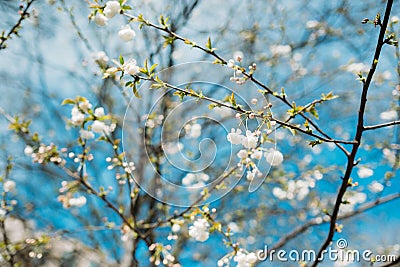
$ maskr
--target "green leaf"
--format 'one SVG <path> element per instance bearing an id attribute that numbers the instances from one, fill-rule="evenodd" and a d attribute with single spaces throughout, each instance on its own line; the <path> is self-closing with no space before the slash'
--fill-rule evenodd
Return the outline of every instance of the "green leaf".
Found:
<path id="1" fill-rule="evenodd" d="M 140 99 L 141 98 L 140 94 L 139 94 L 135 83 L 134 86 L 133 85 L 132 90 L 135 96 Z"/>
<path id="2" fill-rule="evenodd" d="M 214 109 L 214 108 L 219 106 L 219 105 L 215 103 L 212 103 L 208 105 L 208 107 L 210 110 Z"/>
<path id="3" fill-rule="evenodd" d="M 159 83 L 153 83 L 150 87 L 150 89 L 159 89 L 164 87 L 164 85 Z"/>
<path id="4" fill-rule="evenodd" d="M 119 61 L 122 66 L 124 63 L 124 59 L 122 55 L 119 56 Z"/>
<path id="5" fill-rule="evenodd" d="M 232 106 L 236 107 L 237 105 L 235 98 L 235 97 L 234 93 L 232 93 L 229 99 L 229 101 L 232 105 Z"/>
<path id="6" fill-rule="evenodd" d="M 154 70 L 158 65 L 159 64 L 154 64 L 150 67 L 149 71 L 151 75 L 152 74 Z"/>
<path id="7" fill-rule="evenodd" d="M 309 144 L 312 148 L 313 147 L 315 146 L 323 143 L 323 141 L 319 140 L 313 140 L 315 141 L 310 141 Z"/>
<path id="8" fill-rule="evenodd" d="M 319 115 L 317 110 L 315 109 L 314 105 L 310 107 L 308 111 L 309 113 L 313 115 L 316 119 L 319 119 Z"/>
<path id="9" fill-rule="evenodd" d="M 208 42 L 207 40 L 206 47 L 210 50 L 212 50 L 212 46 L 210 37 L 208 37 Z"/>
<path id="10" fill-rule="evenodd" d="M 74 104 L 75 104 L 75 100 L 74 100 L 70 98 L 66 98 L 68 99 L 64 99 L 62 103 L 61 104 L 61 105 Z"/>

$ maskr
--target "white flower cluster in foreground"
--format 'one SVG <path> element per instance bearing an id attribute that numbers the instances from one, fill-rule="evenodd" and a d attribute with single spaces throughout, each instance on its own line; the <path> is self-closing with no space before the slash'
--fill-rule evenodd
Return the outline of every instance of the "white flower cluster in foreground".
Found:
<path id="1" fill-rule="evenodd" d="M 252 264 L 256 263 L 257 259 L 257 256 L 253 253 L 246 254 L 240 251 L 239 251 L 235 257 L 234 256 L 234 261 L 237 262 L 237 267 L 248 267 L 252 266 Z"/>
<path id="2" fill-rule="evenodd" d="M 255 253 L 253 252 L 247 253 L 249 252 L 244 251 L 241 249 L 234 255 L 231 253 L 218 260 L 217 265 L 219 267 L 229 267 L 230 265 L 230 261 L 233 257 L 233 261 L 238 265 L 235 266 L 240 267 L 249 267 L 254 266 L 258 259 Z"/>
<path id="3" fill-rule="evenodd" d="M 202 242 L 206 241 L 209 237 L 209 228 L 210 226 L 206 219 L 202 218 L 201 219 L 197 219 L 192 226 L 189 227 L 189 234 L 190 236 L 198 241 Z"/>
<path id="4" fill-rule="evenodd" d="M 261 132 L 259 131 L 252 132 L 248 130 L 246 131 L 246 135 L 242 135 L 242 131 L 239 129 L 232 129 L 230 133 L 227 134 L 227 139 L 230 143 L 234 145 L 241 145 L 246 149 L 242 149 L 236 154 L 240 160 L 240 168 L 244 166 L 249 169 L 246 176 L 248 180 L 253 180 L 257 174 L 261 178 L 262 174 L 253 161 L 254 160 L 261 160 L 264 155 L 267 162 L 273 166 L 278 166 L 282 164 L 283 160 L 283 154 L 279 151 L 272 149 L 263 152 L 263 149 L 257 148 L 259 139 Z"/>
<path id="5" fill-rule="evenodd" d="M 71 118 L 70 120 L 73 125 L 81 127 L 80 131 L 80 135 L 82 139 L 92 139 L 95 137 L 95 133 L 100 134 L 108 134 L 114 131 L 116 126 L 114 123 L 108 125 L 103 121 L 109 117 L 109 115 L 106 115 L 103 107 L 98 107 L 93 112 L 92 108 L 92 104 L 88 100 L 84 99 L 85 100 L 79 102 L 75 104 L 71 111 Z M 92 124 L 85 129 L 86 123 L 92 120 Z"/>
<path id="6" fill-rule="evenodd" d="M 108 24 L 108 20 L 112 18 L 116 15 L 120 13 L 122 9 L 120 3 L 117 1 L 108 1 L 105 5 L 103 9 L 99 9 L 92 19 L 93 19 L 95 23 L 99 26 L 105 26 Z M 118 35 L 123 41 L 128 42 L 132 40 L 136 35 L 135 31 L 131 29 L 132 28 L 128 25 L 124 25 L 126 26 L 122 26 L 118 33 Z"/>

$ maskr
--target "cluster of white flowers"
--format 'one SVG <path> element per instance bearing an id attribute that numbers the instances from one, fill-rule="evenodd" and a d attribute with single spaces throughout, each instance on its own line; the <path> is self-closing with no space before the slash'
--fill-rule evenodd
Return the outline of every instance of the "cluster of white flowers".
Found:
<path id="1" fill-rule="evenodd" d="M 273 45 L 269 47 L 271 53 L 273 57 L 277 57 L 281 56 L 285 57 L 289 56 L 292 50 L 290 45 Z"/>
<path id="2" fill-rule="evenodd" d="M 189 234 L 190 236 L 198 241 L 202 242 L 206 241 L 209 237 L 209 228 L 210 226 L 207 220 L 203 218 L 200 218 L 195 221 L 192 226 L 189 227 Z"/>
<path id="3" fill-rule="evenodd" d="M 233 59 L 229 59 L 227 63 L 227 67 L 233 69 L 234 73 L 232 77 L 231 76 L 230 81 L 234 82 L 240 85 L 244 84 L 245 83 L 247 79 L 243 74 L 243 68 L 237 65 L 235 61 L 238 61 L 236 62 L 241 63 L 243 59 L 244 56 L 242 52 L 240 51 L 236 51 L 233 56 L 235 58 Z M 255 71 L 256 69 L 256 65 L 255 63 L 250 66 L 249 65 L 249 70 L 251 70 Z"/>
<path id="4" fill-rule="evenodd" d="M 103 134 L 103 133 L 108 134 L 114 131 L 116 127 L 116 124 L 112 123 L 108 125 L 102 120 L 106 115 L 103 107 L 97 107 L 90 116 L 91 112 L 92 104 L 86 99 L 80 102 L 72 108 L 71 113 L 71 123 L 75 126 L 81 126 L 80 133 L 81 138 L 86 139 L 91 139 L 95 137 L 94 133 Z M 89 116 L 89 120 L 93 120 L 91 126 L 87 129 L 84 128 L 84 122 Z"/>
<path id="5" fill-rule="evenodd" d="M 171 154 L 175 154 L 182 150 L 184 148 L 184 144 L 180 142 L 165 142 L 167 143 L 162 143 L 162 149 L 166 152 L 164 153 Z"/>
<path id="6" fill-rule="evenodd" d="M 382 120 L 386 120 L 390 121 L 391 120 L 395 120 L 397 117 L 397 112 L 394 110 L 387 110 L 389 111 L 385 111 L 381 113 L 380 112 L 380 117 Z"/>
<path id="7" fill-rule="evenodd" d="M 135 31 L 131 29 L 132 28 L 128 25 L 125 25 L 124 27 L 123 25 L 118 33 L 119 36 L 123 41 L 128 42 L 132 40 L 133 40 L 136 35 Z"/>
<path id="8" fill-rule="evenodd" d="M 75 198 L 70 198 L 68 202 L 69 206 L 72 207 L 78 207 L 78 208 L 83 206 L 85 205 L 87 201 L 85 197 L 84 196 L 80 196 Z"/>
<path id="9" fill-rule="evenodd" d="M 175 257 L 171 254 L 170 250 L 172 249 L 171 245 L 165 245 L 158 243 L 154 243 L 149 246 L 149 251 L 153 252 L 152 253 L 152 256 L 150 258 L 150 262 L 152 262 L 157 266 L 161 264 L 161 263 L 165 266 L 177 267 L 181 267 L 180 263 L 175 263 Z"/>
<path id="10" fill-rule="evenodd" d="M 128 174 L 130 174 L 136 170 L 136 168 L 134 162 L 121 162 L 120 159 L 116 158 L 117 157 L 111 158 L 112 157 L 107 157 L 106 160 L 107 163 L 112 163 L 106 167 L 108 170 L 112 170 L 116 167 L 122 167 L 125 173 L 127 173 L 123 175 L 119 174 L 121 173 L 116 173 L 116 179 L 119 183 L 120 184 L 124 184 L 126 183 L 126 179 L 121 179 L 124 178 L 130 178 L 125 175 Z"/>
<path id="11" fill-rule="evenodd" d="M 372 192 L 374 193 L 378 193 L 382 191 L 383 191 L 384 187 L 385 186 L 377 181 L 373 181 L 372 183 L 368 185 L 368 189 Z"/>
<path id="12" fill-rule="evenodd" d="M 32 147 L 28 146 L 24 149 L 26 154 L 31 156 L 34 163 L 45 164 L 50 162 L 61 165 L 65 165 L 66 161 L 61 156 L 56 146 L 52 143 L 50 145 L 40 144 L 36 152 L 34 152 Z M 61 152 L 65 152 L 67 150 L 62 148 Z"/>
<path id="13" fill-rule="evenodd" d="M 371 169 L 367 167 L 361 166 L 360 166 L 357 171 L 357 175 L 361 178 L 367 178 L 373 175 L 374 173 L 375 172 Z"/>
<path id="14" fill-rule="evenodd" d="M 259 131 L 253 132 L 252 132 L 248 130 L 246 132 L 246 136 L 242 135 L 242 131 L 240 129 L 236 129 L 236 130 L 232 128 L 230 133 L 228 133 L 227 138 L 227 139 L 230 143 L 234 145 L 238 145 L 240 144 L 244 146 L 245 148 L 250 149 L 255 148 L 257 145 L 260 133 Z"/>
<path id="15" fill-rule="evenodd" d="M 9 180 L 8 180 L 4 182 L 3 187 L 4 192 L 7 192 L 5 193 L 9 192 L 14 191 L 16 187 L 16 185 L 15 181 Z"/>
<path id="16" fill-rule="evenodd" d="M 265 153 L 265 156 L 268 163 L 269 163 L 273 166 L 278 166 L 282 164 L 284 157 L 283 159 L 283 154 L 279 151 L 278 150 L 270 149 L 269 151 Z"/>
<path id="17" fill-rule="evenodd" d="M 97 12 L 94 18 L 95 23 L 99 26 L 103 26 L 107 25 L 108 19 L 109 19 L 113 18 L 116 14 L 120 13 L 121 9 L 120 3 L 117 1 L 108 1 L 105 6 L 102 13 L 101 12 Z"/>
<path id="18" fill-rule="evenodd" d="M 340 67 L 344 70 L 348 72 L 354 73 L 367 72 L 369 71 L 369 66 L 363 63 L 350 63 L 350 64 Z"/>
<path id="19" fill-rule="evenodd" d="M 307 21 L 306 24 L 306 28 L 309 29 L 315 29 L 319 27 L 320 26 L 320 22 L 319 22 L 315 20 L 309 20 L 311 21 Z"/>
<path id="20" fill-rule="evenodd" d="M 65 195 L 61 195 L 58 197 L 58 201 L 62 203 L 64 208 L 70 208 L 74 207 L 79 208 L 83 206 L 87 203 L 87 201 L 86 197 L 83 196 L 73 197 L 71 193 L 69 192 L 68 191 Z"/>
<path id="21" fill-rule="evenodd" d="M 210 179 L 209 175 L 208 175 L 204 173 L 187 173 L 183 179 L 182 178 L 182 183 L 183 185 L 188 187 L 189 190 L 193 190 L 197 191 L 197 189 L 199 189 L 205 186 L 206 185 L 205 182 L 206 182 Z"/>
<path id="22" fill-rule="evenodd" d="M 202 128 L 200 124 L 196 123 L 192 124 L 186 124 L 184 128 L 186 133 L 187 134 L 189 138 L 191 138 L 195 139 L 201 136 L 201 132 Z"/>
<path id="23" fill-rule="evenodd" d="M 116 15 L 120 13 L 122 9 L 120 3 L 117 1 L 108 1 L 105 5 L 102 11 L 102 13 L 99 9 L 93 19 L 95 23 L 99 26 L 106 26 L 108 22 L 108 20 L 112 18 Z M 124 25 L 126 26 L 122 26 L 118 33 L 119 36 L 123 41 L 128 42 L 132 40 L 136 35 L 135 31 L 131 29 L 132 28 L 128 25 Z"/>
<path id="24" fill-rule="evenodd" d="M 308 176 L 303 179 L 295 180 L 297 181 L 291 180 L 288 181 L 285 190 L 279 187 L 274 187 L 272 191 L 273 195 L 279 199 L 282 200 L 286 199 L 291 200 L 295 199 L 295 198 L 300 201 L 304 199 L 310 192 L 310 188 L 314 188 L 316 183 L 315 182 L 316 179 L 321 179 L 322 177 L 323 176 L 314 177 Z"/>
<path id="25" fill-rule="evenodd" d="M 308 72 L 308 70 L 303 66 L 301 61 L 302 59 L 302 54 L 298 53 L 294 53 L 291 59 L 290 60 L 290 64 L 291 68 L 296 75 L 300 77 L 301 77 L 307 74 Z"/>
<path id="26" fill-rule="evenodd" d="M 140 69 L 138 65 L 137 67 L 137 63 L 135 59 L 131 59 L 124 63 L 122 67 L 123 71 L 131 75 L 135 75 L 140 72 L 139 71 Z"/>
<path id="27" fill-rule="evenodd" d="M 250 267 L 255 263 L 258 261 L 257 257 L 255 253 L 250 253 L 246 254 L 241 251 L 239 251 L 234 258 L 234 261 L 237 262 L 237 267 Z"/>
<path id="28" fill-rule="evenodd" d="M 397 164 L 396 163 L 396 151 L 393 149 L 385 148 L 382 150 L 384 158 L 388 160 L 391 165 Z"/>
<path id="29" fill-rule="evenodd" d="M 244 166 L 249 169 L 247 172 L 246 178 L 251 181 L 257 176 L 260 177 L 262 176 L 262 172 L 257 168 L 253 161 L 254 160 L 261 160 L 264 155 L 267 162 L 273 166 L 278 166 L 282 164 L 283 160 L 283 156 L 281 152 L 273 149 L 267 150 L 264 154 L 263 149 L 257 148 L 258 140 L 261 133 L 262 132 L 258 131 L 252 132 L 248 130 L 246 132 L 246 136 L 242 135 L 242 131 L 239 129 L 231 129 L 231 132 L 227 134 L 227 139 L 231 144 L 236 145 L 241 145 L 246 149 L 240 149 L 236 156 L 240 159 L 239 167 L 242 168 Z"/>

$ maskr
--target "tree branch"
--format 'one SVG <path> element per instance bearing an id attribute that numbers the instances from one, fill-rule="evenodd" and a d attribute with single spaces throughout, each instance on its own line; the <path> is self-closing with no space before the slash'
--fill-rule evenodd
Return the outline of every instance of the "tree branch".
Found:
<path id="1" fill-rule="evenodd" d="M 374 125 L 368 126 L 364 126 L 364 130 L 367 131 L 367 130 L 371 130 L 387 127 L 400 124 L 400 120 L 395 120 L 397 121 L 393 121 L 385 123 Z"/>
<path id="2" fill-rule="evenodd" d="M 330 226 L 327 238 L 320 248 L 315 261 L 312 265 L 312 267 L 316 267 L 321 260 L 321 256 L 332 240 L 335 232 L 335 227 L 338 216 L 339 210 L 343 200 L 343 197 L 346 192 L 351 174 L 353 169 L 356 164 L 354 161 L 361 143 L 362 136 L 364 129 L 364 116 L 366 107 L 368 91 L 379 60 L 380 55 L 384 42 L 385 33 L 388 23 L 391 10 L 393 4 L 393 0 L 388 0 L 386 7 L 383 23 L 382 23 L 371 67 L 363 86 L 358 114 L 357 129 L 356 128 L 355 140 L 357 143 L 353 145 L 350 156 L 348 158 L 346 170 L 338 193 L 333 211 L 331 215 Z"/>

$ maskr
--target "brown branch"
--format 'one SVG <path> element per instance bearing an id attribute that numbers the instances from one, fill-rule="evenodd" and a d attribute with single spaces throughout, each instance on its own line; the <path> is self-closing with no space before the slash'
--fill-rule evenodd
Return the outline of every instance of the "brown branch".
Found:
<path id="1" fill-rule="evenodd" d="M 0 50 L 5 49 L 7 46 L 5 42 L 9 39 L 10 39 L 13 34 L 18 36 L 18 30 L 21 26 L 23 20 L 27 18 L 29 15 L 28 10 L 34 1 L 37 1 L 35 0 L 28 0 L 26 7 L 21 11 L 20 9 L 20 17 L 16 24 L 12 27 L 6 35 L 1 35 L 0 38 Z"/>
<path id="2" fill-rule="evenodd" d="M 277 250 L 283 246 L 289 241 L 297 237 L 302 233 L 312 227 L 324 224 L 329 223 L 329 220 L 322 221 L 317 218 L 313 218 L 308 221 L 304 224 L 294 229 L 294 230 L 283 237 L 272 247 L 272 250 Z M 343 220 L 348 219 L 364 212 L 378 206 L 400 198 L 400 193 L 395 193 L 375 200 L 361 205 L 358 209 L 351 212 L 346 213 L 342 215 L 338 216 L 338 219 Z"/>
<path id="3" fill-rule="evenodd" d="M 364 129 L 365 131 L 370 130 L 378 129 L 380 128 L 387 127 L 395 125 L 399 125 L 400 124 L 400 120 L 395 120 L 397 121 L 393 121 L 385 123 L 374 125 L 368 126 L 364 126 Z"/>
<path id="4" fill-rule="evenodd" d="M 199 45 L 195 42 L 193 42 L 177 34 L 173 31 L 167 26 L 161 26 L 154 24 L 149 21 L 143 19 L 139 21 L 138 17 L 125 13 L 122 14 L 134 21 L 138 21 L 148 26 L 169 34 L 170 36 L 187 44 L 189 44 L 194 48 L 198 49 L 210 55 L 219 60 L 221 65 L 226 65 L 227 61 L 215 52 L 215 50 L 203 47 Z M 293 108 L 293 105 L 287 99 L 284 95 L 275 94 L 273 90 L 263 83 L 254 77 L 253 74 L 247 73 L 245 69 L 241 68 L 243 75 L 248 79 L 265 90 L 269 94 L 270 94 L 288 106 L 288 107 Z M 321 129 L 316 123 L 303 113 L 299 113 L 299 115 L 309 122 L 310 125 L 327 139 L 333 140 L 330 136 Z M 347 157 L 350 153 L 338 142 L 335 142 L 335 145 L 344 152 Z"/>
<path id="5" fill-rule="evenodd" d="M 388 0 L 386 7 L 384 18 L 380 31 L 371 67 L 367 77 L 363 84 L 362 92 L 360 101 L 360 105 L 358 113 L 358 117 L 356 133 L 354 138 L 357 143 L 353 145 L 350 156 L 348 158 L 346 170 L 341 184 L 331 216 L 329 231 L 326 239 L 319 250 L 316 259 L 312 265 L 312 267 L 316 267 L 321 260 L 321 256 L 332 240 L 335 232 L 335 227 L 340 207 L 343 201 L 343 197 L 346 192 L 351 174 L 354 167 L 356 165 L 355 158 L 361 143 L 362 136 L 364 129 L 364 116 L 366 107 L 368 91 L 379 60 L 380 55 L 384 42 L 385 33 L 388 23 L 391 10 L 393 4 L 393 0 Z"/>

